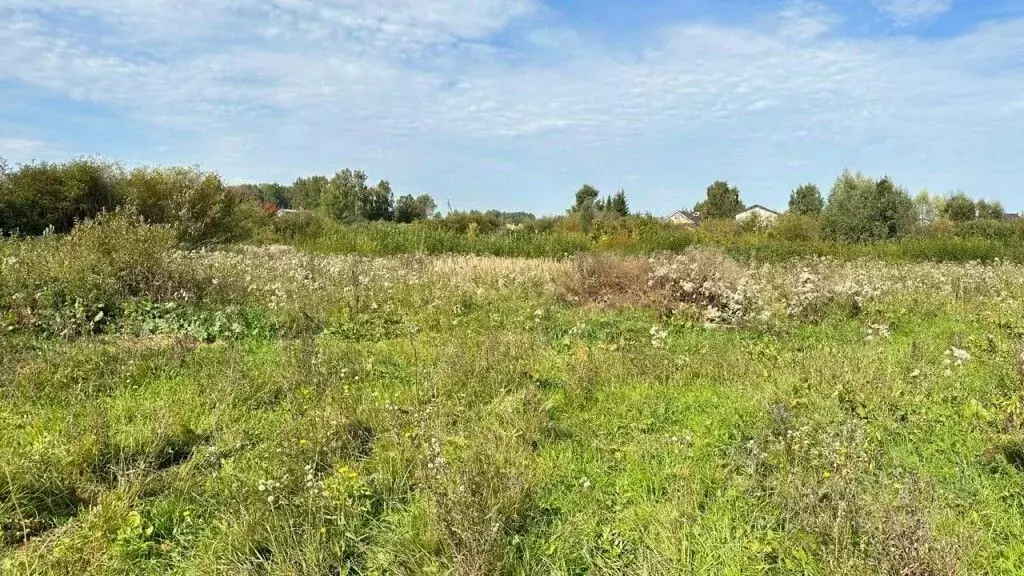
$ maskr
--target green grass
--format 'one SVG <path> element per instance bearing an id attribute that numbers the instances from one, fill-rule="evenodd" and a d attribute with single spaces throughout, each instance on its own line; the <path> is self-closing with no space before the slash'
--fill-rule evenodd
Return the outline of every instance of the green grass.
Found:
<path id="1" fill-rule="evenodd" d="M 418 266 L 413 260 L 341 261 L 384 276 L 309 292 L 290 313 L 252 296 L 245 303 L 260 319 L 253 329 L 196 331 L 180 317 L 196 303 L 147 308 L 149 330 L 140 330 L 137 316 L 115 317 L 94 334 L 59 340 L 51 331 L 12 324 L 0 342 L 0 569 L 3 574 L 962 574 L 1021 574 L 1024 569 L 1024 387 L 1021 370 L 1020 284 L 996 279 L 985 268 L 944 267 L 966 278 L 951 297 L 922 283 L 805 316 L 707 328 L 690 314 L 643 308 L 570 305 L 539 279 L 513 276 L 551 263 L 464 259 L 455 275 L 425 273 L 409 283 L 391 276 Z M 803 263 L 780 266 L 783 278 L 801 273 Z M 950 347 L 966 350 L 971 358 L 957 366 Z M 208 299 L 203 310 L 227 309 L 228 303 Z M 312 318 L 300 329 L 290 322 L 302 315 Z"/>

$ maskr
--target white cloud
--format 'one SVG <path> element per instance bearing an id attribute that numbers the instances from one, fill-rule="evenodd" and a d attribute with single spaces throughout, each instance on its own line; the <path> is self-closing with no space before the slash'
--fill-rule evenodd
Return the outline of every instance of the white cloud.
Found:
<path id="1" fill-rule="evenodd" d="M 212 36 L 237 38 L 257 35 L 270 36 L 287 34 L 294 39 L 318 40 L 349 35 L 355 38 L 375 42 L 416 43 L 432 43 L 477 39 L 501 30 L 510 22 L 541 10 L 538 0 L 453 0 L 433 1 L 411 0 L 50 0 L 42 7 L 37 0 L 0 0 L 0 11 L 24 12 L 31 11 L 72 14 L 97 19 L 122 34 L 120 40 L 158 40 L 174 42 Z M 249 25 L 255 21 L 261 24 L 255 28 Z"/>
<path id="2" fill-rule="evenodd" d="M 839 17 L 824 5 L 820 3 L 807 0 L 795 0 L 788 5 L 777 15 L 779 36 L 802 40 L 811 40 L 832 31 L 839 22 Z"/>
<path id="3" fill-rule="evenodd" d="M 37 140 L 20 138 L 0 137 L 0 158 L 21 158 L 30 157 L 44 148 L 45 144 L 41 141 Z"/>
<path id="4" fill-rule="evenodd" d="M 641 184 L 657 190 L 671 187 L 666 175 L 682 166 L 698 181 L 714 170 L 747 177 L 766 189 L 777 186 L 787 166 L 813 164 L 828 174 L 846 165 L 885 171 L 897 150 L 916 176 L 937 167 L 935 178 L 947 176 L 952 165 L 1004 168 L 1000 144 L 1024 118 L 1018 94 L 1024 93 L 1024 73 L 1012 64 L 1024 44 L 1024 19 L 981 27 L 953 39 L 876 38 L 844 39 L 834 33 L 837 17 L 819 4 L 803 1 L 788 5 L 768 31 L 704 23 L 669 25 L 635 51 L 612 50 L 549 22 L 530 27 L 530 18 L 543 18 L 543 7 L 531 0 L 352 0 L 345 2 L 321 0 L 218 0 L 202 3 L 202 19 L 171 1 L 54 0 L 61 9 L 98 19 L 118 32 L 98 38 L 62 28 L 24 0 L 1 0 L 0 77 L 102 105 L 137 121 L 185 134 L 172 161 L 202 159 L 235 175 L 289 178 L 316 168 L 369 165 L 399 180 L 440 187 L 456 180 L 488 190 L 495 173 L 524 186 L 546 177 L 573 178 L 565 166 L 611 175 L 657 173 Z M 161 18 L 179 25 L 174 11 L 206 23 L 180 37 Z M 990 158 L 968 161 L 965 150 Z M 489 40 L 497 32 L 509 36 L 501 43 Z"/>
<path id="5" fill-rule="evenodd" d="M 952 8 L 953 0 L 875 0 L 876 7 L 882 12 L 890 17 L 899 25 L 911 25 L 931 20 L 947 12 Z"/>

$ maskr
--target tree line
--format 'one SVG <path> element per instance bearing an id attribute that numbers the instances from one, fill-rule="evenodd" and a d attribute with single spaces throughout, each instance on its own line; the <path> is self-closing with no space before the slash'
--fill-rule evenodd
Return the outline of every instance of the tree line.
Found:
<path id="1" fill-rule="evenodd" d="M 34 162 L 12 168 L 0 158 L 0 234 L 38 235 L 47 230 L 67 232 L 79 221 L 116 209 L 132 210 L 149 223 L 173 225 L 184 244 L 195 245 L 242 240 L 253 236 L 256 228 L 269 226 L 288 236 L 322 219 L 341 223 L 376 222 L 410 223 L 420 221 L 461 233 L 489 233 L 503 230 L 576 231 L 593 234 L 655 223 L 654 216 L 633 214 L 624 190 L 605 196 L 591 184 L 580 187 L 564 217 L 538 218 L 527 212 L 474 211 L 451 212 L 442 218 L 430 194 L 396 196 L 388 180 L 371 184 L 365 171 L 344 169 L 329 177 L 321 175 L 299 178 L 290 185 L 271 183 L 226 186 L 219 175 L 192 167 L 145 168 L 126 170 L 116 164 L 80 158 L 61 163 Z M 910 234 L 919 224 L 1003 219 L 1004 211 L 1000 203 L 973 199 L 961 191 L 942 197 L 923 192 L 913 197 L 887 177 L 876 180 L 857 172 L 845 171 L 837 178 L 826 198 L 815 184 L 800 185 L 790 193 L 787 224 L 805 225 L 807 220 L 824 238 L 854 242 L 890 239 Z M 708 221 L 732 219 L 746 208 L 739 189 L 725 181 L 716 181 L 706 188 L 705 197 L 692 208 Z M 266 219 L 282 210 L 299 210 L 301 218 Z"/>
<path id="2" fill-rule="evenodd" d="M 259 199 L 268 210 L 287 209 L 318 210 L 341 222 L 368 221 L 391 221 L 406 223 L 433 217 L 437 208 L 435 201 L 430 195 L 403 195 L 395 199 L 389 180 L 380 180 L 376 185 L 369 185 L 366 173 L 360 170 L 343 169 L 332 177 L 316 176 L 299 178 L 290 186 L 275 183 L 253 184 L 244 184 L 237 187 L 250 196 Z"/>
<path id="3" fill-rule="evenodd" d="M 819 219 L 826 238 L 855 242 L 892 239 L 909 234 L 916 223 L 929 224 L 943 219 L 953 222 L 967 222 L 975 220 L 1002 220 L 1005 215 L 1003 206 L 997 201 L 974 200 L 961 191 L 945 196 L 935 196 L 924 190 L 912 198 L 905 188 L 898 186 L 888 176 L 875 180 L 859 172 L 844 171 L 835 181 L 826 200 L 816 184 L 801 185 L 791 192 L 788 205 L 788 214 Z M 705 198 L 694 206 L 694 212 L 708 219 L 731 219 L 746 209 L 738 189 L 724 181 L 716 181 L 707 188 Z"/>
<path id="4" fill-rule="evenodd" d="M 412 222 L 434 217 L 437 204 L 430 195 L 402 195 L 396 199 L 387 179 L 370 186 L 366 173 L 358 170 L 341 170 L 332 177 L 316 176 L 297 179 L 292 185 L 264 184 L 225 185 L 220 176 L 195 167 L 141 168 L 126 170 L 116 164 L 87 159 L 76 159 L 61 163 L 37 162 L 11 167 L 0 158 L 0 231 L 7 234 L 38 235 L 48 230 L 59 233 L 69 231 L 76 223 L 105 211 L 128 209 L 135 211 L 149 223 L 173 225 L 185 243 L 194 244 L 232 241 L 243 238 L 260 214 L 275 214 L 278 210 L 291 208 L 314 211 L 340 222 L 377 221 Z"/>

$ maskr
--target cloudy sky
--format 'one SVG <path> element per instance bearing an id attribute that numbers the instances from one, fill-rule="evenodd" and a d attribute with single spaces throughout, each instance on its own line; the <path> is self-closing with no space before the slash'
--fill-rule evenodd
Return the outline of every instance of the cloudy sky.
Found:
<path id="1" fill-rule="evenodd" d="M 1024 210 L 1024 0 L 196 0 L 0 0 L 0 155 L 14 162 L 96 153 L 131 165 L 188 163 L 218 170 L 230 181 L 290 181 L 301 175 L 362 167 L 372 179 L 389 178 L 397 193 L 432 193 L 442 206 L 557 212 L 569 205 L 574 190 L 586 181 L 607 192 L 625 187 L 634 208 L 660 214 L 696 202 L 713 179 L 726 179 L 740 187 L 747 202 L 783 208 L 791 188 L 808 180 L 826 188 L 844 167 L 891 177 L 909 189 L 943 192 L 958 188 Z"/>

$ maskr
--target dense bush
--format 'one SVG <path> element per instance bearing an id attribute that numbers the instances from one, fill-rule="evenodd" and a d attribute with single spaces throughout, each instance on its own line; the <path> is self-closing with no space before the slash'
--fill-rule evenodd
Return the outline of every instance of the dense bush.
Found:
<path id="1" fill-rule="evenodd" d="M 973 221 L 958 223 L 954 226 L 954 231 L 957 236 L 964 237 L 975 237 L 988 238 L 1002 241 L 1019 243 L 1024 242 L 1024 221 L 1006 221 L 991 219 L 979 219 Z"/>
<path id="2" fill-rule="evenodd" d="M 830 239 L 859 242 L 891 239 L 903 236 L 910 232 L 915 220 L 914 204 L 905 190 L 898 188 L 886 177 L 876 182 L 860 173 L 845 171 L 835 182 L 823 215 L 824 232 Z"/>
<path id="3" fill-rule="evenodd" d="M 289 241 L 310 240 L 320 235 L 324 228 L 325 222 L 324 216 L 317 212 L 306 210 L 302 210 L 290 213 L 282 213 L 272 219 L 272 229 L 279 238 Z"/>
<path id="4" fill-rule="evenodd" d="M 125 202 L 138 212 L 148 223 L 172 225 L 183 243 L 193 246 L 246 239 L 248 233 L 241 205 L 248 203 L 253 204 L 254 200 L 226 188 L 217 174 L 203 172 L 197 168 L 173 167 L 169 168 L 139 168 L 131 172 L 122 183 L 122 195 Z M 250 218 L 255 217 L 255 212 L 251 208 L 248 214 Z"/>
<path id="5" fill-rule="evenodd" d="M 174 230 L 168 226 L 145 224 L 137 215 L 121 212 L 102 215 L 95 219 L 82 222 L 67 236 L 49 236 L 25 241 L 5 240 L 0 245 L 0 310 L 10 311 L 0 324 L 68 337 L 96 331 L 118 316 L 127 302 L 132 299 L 198 301 L 211 296 L 211 289 L 231 297 L 229 284 L 200 272 L 175 252 L 176 238 Z"/>
<path id="6" fill-rule="evenodd" d="M 496 214 L 474 210 L 472 211 L 454 211 L 443 218 L 431 221 L 430 224 L 439 228 L 453 231 L 462 234 L 472 231 L 479 234 L 488 234 L 496 231 L 504 226 L 501 220 Z"/>
<path id="7" fill-rule="evenodd" d="M 806 242 L 818 240 L 820 236 L 820 220 L 816 217 L 795 213 L 788 213 L 780 216 L 768 231 L 771 237 L 790 242 Z"/>
<path id="8" fill-rule="evenodd" d="M 395 204 L 394 217 L 394 221 L 400 223 L 408 223 L 419 220 L 423 220 L 433 216 L 436 209 L 436 204 L 431 196 L 423 194 L 417 197 L 410 195 L 404 195 L 398 198 Z"/>
<path id="9" fill-rule="evenodd" d="M 3 169 L 0 178 L 0 230 L 25 235 L 37 235 L 50 228 L 57 232 L 68 232 L 77 221 L 92 217 L 103 211 L 112 209 L 118 204 L 117 185 L 120 169 L 114 165 L 86 159 L 78 159 L 63 163 L 52 163 L 42 162 L 22 165 L 13 170 Z"/>

